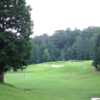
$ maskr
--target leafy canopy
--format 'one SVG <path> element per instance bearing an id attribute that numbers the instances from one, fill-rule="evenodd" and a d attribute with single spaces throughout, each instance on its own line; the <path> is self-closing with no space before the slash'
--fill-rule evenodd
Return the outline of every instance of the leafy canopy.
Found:
<path id="1" fill-rule="evenodd" d="M 26 4 L 25 0 L 0 0 L 0 65 L 6 70 L 13 68 L 15 70 L 19 69 L 24 67 L 22 66 L 27 64 L 27 59 L 29 58 L 31 46 L 30 45 L 30 39 L 29 37 L 32 33 L 32 23 L 30 15 L 30 10 L 31 10 L 29 6 L 26 6 Z"/>

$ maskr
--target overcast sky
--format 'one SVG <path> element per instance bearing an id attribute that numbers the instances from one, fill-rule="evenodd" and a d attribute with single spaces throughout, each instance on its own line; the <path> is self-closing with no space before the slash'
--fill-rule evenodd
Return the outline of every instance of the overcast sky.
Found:
<path id="1" fill-rule="evenodd" d="M 54 32 L 53 31 L 60 29 L 67 29 L 65 28 L 69 27 L 73 29 L 77 27 L 82 29 L 89 26 L 100 26 L 100 0 L 27 0 L 27 3 L 30 4 L 33 9 L 32 12 L 32 18 L 34 21 L 34 34 L 36 35 L 40 35 L 44 33 L 46 33 L 50 35 Z"/>

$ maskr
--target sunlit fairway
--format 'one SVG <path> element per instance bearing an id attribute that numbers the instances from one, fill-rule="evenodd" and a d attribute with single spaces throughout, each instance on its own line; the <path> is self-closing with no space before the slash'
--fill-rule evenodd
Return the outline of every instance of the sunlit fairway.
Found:
<path id="1" fill-rule="evenodd" d="M 95 71 L 91 65 L 91 61 L 79 61 L 81 62 L 75 61 L 69 61 L 67 62 L 55 62 L 39 64 L 35 65 L 31 65 L 26 69 L 22 72 L 20 71 L 15 73 L 11 72 L 6 74 L 6 80 L 5 78 L 6 83 L 11 84 L 9 85 L 0 85 L 0 100 L 90 100 L 92 96 L 93 97 L 100 96 L 100 73 Z"/>

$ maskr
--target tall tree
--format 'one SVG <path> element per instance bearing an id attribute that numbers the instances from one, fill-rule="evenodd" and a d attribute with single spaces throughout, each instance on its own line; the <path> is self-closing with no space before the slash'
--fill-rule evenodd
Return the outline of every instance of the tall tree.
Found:
<path id="1" fill-rule="evenodd" d="M 29 56 L 31 47 L 30 46 L 30 39 L 29 37 L 32 33 L 32 24 L 30 16 L 30 10 L 31 10 L 29 6 L 26 6 L 26 4 L 25 0 L 0 0 L 0 82 L 4 82 L 4 72 L 10 69 L 13 69 L 14 71 L 18 71 L 16 70 L 24 67 L 22 66 L 27 64 L 27 60 Z"/>
<path id="2" fill-rule="evenodd" d="M 96 69 L 96 70 L 100 71 L 100 34 L 99 34 L 96 39 L 95 43 L 94 54 L 94 60 L 93 64 Z"/>
<path id="3" fill-rule="evenodd" d="M 50 55 L 48 49 L 44 49 L 43 56 L 43 61 L 46 62 L 50 61 Z"/>

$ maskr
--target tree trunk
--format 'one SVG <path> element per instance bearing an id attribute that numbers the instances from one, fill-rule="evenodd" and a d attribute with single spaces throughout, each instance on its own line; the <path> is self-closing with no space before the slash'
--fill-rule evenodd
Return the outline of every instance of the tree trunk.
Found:
<path id="1" fill-rule="evenodd" d="M 4 83 L 4 67 L 0 67 L 0 83 Z"/>

